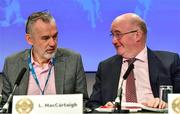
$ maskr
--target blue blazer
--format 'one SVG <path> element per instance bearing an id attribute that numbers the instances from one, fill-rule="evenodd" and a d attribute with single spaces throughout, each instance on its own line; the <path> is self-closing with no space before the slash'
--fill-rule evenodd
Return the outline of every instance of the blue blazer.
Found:
<path id="1" fill-rule="evenodd" d="M 149 71 L 150 83 L 154 98 L 159 96 L 159 86 L 162 85 L 173 85 L 173 92 L 178 93 L 176 92 L 180 92 L 180 62 L 179 55 L 175 53 L 168 52 L 162 51 L 153 51 L 149 49 L 148 50 L 148 59 Z M 122 63 L 122 56 L 116 55 L 114 56 L 109 58 L 104 61 L 100 62 L 96 76 L 96 81 L 93 87 L 93 91 L 87 104 L 87 106 L 93 109 L 105 104 L 109 101 L 114 101 L 117 96 L 118 85 L 119 81 Z"/>

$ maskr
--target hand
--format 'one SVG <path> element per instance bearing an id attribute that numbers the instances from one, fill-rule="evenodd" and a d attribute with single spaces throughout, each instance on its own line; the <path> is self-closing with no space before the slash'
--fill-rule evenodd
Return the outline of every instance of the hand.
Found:
<path id="1" fill-rule="evenodd" d="M 143 102 L 142 104 L 149 107 L 162 109 L 167 108 L 167 103 L 163 101 L 158 98 L 153 98 L 155 99 L 152 99 L 146 102 Z"/>
<path id="2" fill-rule="evenodd" d="M 104 106 L 100 106 L 100 108 L 113 108 L 114 106 L 115 105 L 111 102 L 107 102 Z"/>

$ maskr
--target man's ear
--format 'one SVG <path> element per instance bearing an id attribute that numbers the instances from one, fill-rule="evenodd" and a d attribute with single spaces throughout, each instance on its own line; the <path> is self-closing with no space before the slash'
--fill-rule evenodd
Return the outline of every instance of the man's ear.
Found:
<path id="1" fill-rule="evenodd" d="M 25 37 L 26 40 L 29 45 L 33 45 L 33 41 L 30 34 L 26 34 Z"/>
<path id="2" fill-rule="evenodd" d="M 142 31 L 138 30 L 136 34 L 136 41 L 140 41 L 142 37 L 143 34 Z"/>

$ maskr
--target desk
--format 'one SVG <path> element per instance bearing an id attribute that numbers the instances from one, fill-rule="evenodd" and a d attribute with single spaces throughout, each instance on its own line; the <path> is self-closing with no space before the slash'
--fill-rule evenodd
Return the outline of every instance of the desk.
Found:
<path id="1" fill-rule="evenodd" d="M 126 113 L 121 113 L 107 112 L 96 112 L 92 111 L 94 112 L 87 112 L 82 114 L 124 114 Z M 144 112 L 130 112 L 125 114 L 162 114 L 161 112 L 157 113 L 158 112 L 148 112 L 142 111 Z M 0 111 L 0 114 L 12 114 L 10 113 L 1 113 Z M 168 114 L 169 113 L 162 113 L 164 114 Z"/>
<path id="2" fill-rule="evenodd" d="M 93 111 L 95 112 L 82 113 L 85 114 L 124 114 L 126 113 L 121 113 L 107 112 L 97 112 Z M 149 112 L 145 111 L 147 112 L 143 111 L 141 112 L 130 112 L 125 114 L 163 114 L 161 113 L 153 112 Z M 1 113 L 0 111 L 0 114 L 12 114 L 10 113 Z M 169 114 L 167 113 L 162 113 L 165 114 Z"/>
<path id="3" fill-rule="evenodd" d="M 155 112 L 131 112 L 125 114 L 168 114 L 169 113 L 165 113 L 159 112 L 160 113 Z M 93 112 L 91 113 L 82 113 L 85 114 L 124 114 L 126 113 L 117 113 L 111 112 L 113 113 L 107 112 Z"/>
<path id="4" fill-rule="evenodd" d="M 161 114 L 163 113 L 159 113 L 147 112 L 137 112 L 139 113 L 135 112 L 137 113 L 125 113 L 128 114 Z M 85 114 L 125 114 L 123 113 L 104 113 L 100 112 L 102 113 L 82 113 Z M 0 113 L 1 114 L 12 114 L 10 113 Z M 162 114 L 166 114 L 168 113 L 164 113 Z"/>

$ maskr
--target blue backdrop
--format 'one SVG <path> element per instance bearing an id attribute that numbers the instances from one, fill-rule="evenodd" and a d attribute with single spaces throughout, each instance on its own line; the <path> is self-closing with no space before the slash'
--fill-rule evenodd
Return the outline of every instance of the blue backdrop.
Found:
<path id="1" fill-rule="evenodd" d="M 165 50 L 180 53 L 180 47 L 178 43 L 180 40 L 180 0 L 0 0 L 0 72 L 3 66 L 5 57 L 29 47 L 24 38 L 25 32 L 25 23 L 27 18 L 32 12 L 36 11 L 49 10 L 55 18 L 57 22 L 59 31 L 59 39 L 58 43 L 59 47 L 64 47 L 69 48 L 81 54 L 83 59 L 84 66 L 86 71 L 96 71 L 98 63 L 103 60 L 115 54 L 114 48 L 111 42 L 111 38 L 109 37 L 110 31 L 110 26 L 113 19 L 117 16 L 123 13 L 130 12 L 134 12 L 138 14 L 146 21 L 148 28 L 148 38 L 147 45 L 152 49 Z"/>

